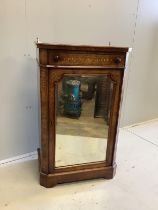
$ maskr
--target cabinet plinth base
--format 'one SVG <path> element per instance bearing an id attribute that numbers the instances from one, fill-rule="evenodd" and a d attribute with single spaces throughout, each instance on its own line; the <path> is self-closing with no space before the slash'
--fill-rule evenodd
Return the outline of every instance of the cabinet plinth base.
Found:
<path id="1" fill-rule="evenodd" d="M 40 149 L 38 149 L 39 170 L 40 172 L 40 185 L 45 187 L 48 188 L 54 187 L 54 186 L 58 184 L 71 182 L 87 180 L 101 178 L 107 179 L 111 179 L 114 177 L 116 170 L 116 164 L 112 165 L 114 166 L 102 167 L 98 167 L 91 169 L 85 169 L 72 171 L 66 172 L 55 172 L 51 174 L 46 174 L 42 172 L 41 173 L 40 158 Z"/>
<path id="2" fill-rule="evenodd" d="M 41 172 L 40 173 L 40 184 L 45 187 L 48 188 L 50 188 L 58 184 L 62 183 L 66 183 L 70 182 L 86 180 L 100 178 L 108 179 L 112 179 L 114 177 L 115 173 L 116 165 L 113 167 L 108 167 L 91 169 L 73 171 L 69 172 L 65 172 L 49 174 L 48 175 Z"/>
<path id="3" fill-rule="evenodd" d="M 114 176 L 116 172 L 116 164 L 112 165 L 114 166 L 101 167 L 97 167 L 95 168 L 78 170 L 65 172 L 55 172 L 51 174 L 46 174 L 41 171 L 40 160 L 40 149 L 38 149 L 39 170 L 40 174 L 40 185 L 45 187 L 48 188 L 54 187 L 55 185 L 63 183 L 67 183 L 71 182 L 87 180 L 101 178 L 108 179 L 112 179 Z"/>

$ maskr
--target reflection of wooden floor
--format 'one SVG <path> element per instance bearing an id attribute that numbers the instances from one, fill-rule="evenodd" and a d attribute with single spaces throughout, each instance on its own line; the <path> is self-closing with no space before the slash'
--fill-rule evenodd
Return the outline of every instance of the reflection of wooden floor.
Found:
<path id="1" fill-rule="evenodd" d="M 64 166 L 69 165 L 80 164 L 93 162 L 100 161 L 104 161 L 105 159 L 106 149 L 107 143 L 107 139 L 96 138 L 79 136 L 65 135 L 58 135 L 57 133 L 56 140 L 56 150 L 55 163 L 56 167 Z"/>
<path id="2" fill-rule="evenodd" d="M 78 119 L 74 119 L 62 116 L 57 116 L 57 120 L 56 129 L 57 134 L 61 134 L 77 136 L 82 136 L 100 138 L 107 138 L 108 134 L 108 127 L 104 119 L 102 118 L 94 118 L 94 98 L 93 100 L 85 101 L 83 104 L 82 108 L 81 115 Z"/>
<path id="3" fill-rule="evenodd" d="M 57 123 L 56 130 L 57 134 L 61 134 L 77 136 L 83 136 L 99 138 L 107 138 L 108 128 L 103 119 L 99 118 L 81 117 L 78 119 L 74 119 L 63 117 L 58 117 L 57 119 Z"/>

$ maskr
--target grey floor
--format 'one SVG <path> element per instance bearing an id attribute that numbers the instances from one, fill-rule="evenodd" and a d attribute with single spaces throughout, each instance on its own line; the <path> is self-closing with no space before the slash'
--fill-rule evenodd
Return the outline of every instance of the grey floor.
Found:
<path id="1" fill-rule="evenodd" d="M 38 165 L 36 160 L 0 167 L 0 210 L 6 209 L 15 210 L 66 210 L 64 209 L 73 210 L 89 210 L 87 209 L 99 210 L 158 210 L 158 201 L 157 197 L 158 193 L 158 122 L 157 120 L 131 128 L 121 129 L 119 133 L 119 139 L 117 151 L 117 172 L 115 178 L 107 181 L 102 179 L 59 185 L 54 188 L 48 189 L 41 187 L 38 182 Z"/>

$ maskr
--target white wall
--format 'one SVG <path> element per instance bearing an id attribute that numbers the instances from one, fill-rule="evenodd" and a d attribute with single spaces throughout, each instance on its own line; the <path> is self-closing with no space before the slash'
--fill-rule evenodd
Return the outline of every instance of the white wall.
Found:
<path id="1" fill-rule="evenodd" d="M 29 53 L 27 45 L 25 7 L 25 0 L 1 0 L 0 3 L 0 97 L 1 101 L 0 118 L 0 160 L 20 154 L 30 152 L 35 150 L 38 144 L 38 123 L 37 100 L 37 71 L 34 60 L 31 56 L 28 56 Z"/>
<path id="2" fill-rule="evenodd" d="M 158 117 L 158 97 L 156 97 L 156 93 L 158 90 L 158 61 L 157 63 L 158 52 L 158 1 L 154 0 L 150 1 L 146 0 L 140 0 L 138 14 L 136 23 L 136 27 L 133 46 L 133 50 L 131 62 L 129 67 L 129 71 L 127 77 L 127 83 L 125 89 L 125 97 L 124 97 L 121 121 L 122 126 L 130 125 L 131 124 L 148 120 Z"/>
<path id="3" fill-rule="evenodd" d="M 122 125 L 126 125 L 130 123 L 136 122 L 156 116 L 158 112 L 155 105 L 151 111 L 150 103 L 144 107 L 145 113 L 141 107 L 146 101 L 144 90 L 149 72 L 147 66 L 150 66 L 152 57 L 151 55 L 154 30 L 154 14 L 151 18 L 152 10 L 157 6 L 154 0 L 150 1 L 140 0 L 141 9 L 139 12 L 136 37 L 134 37 L 138 0 L 118 0 L 86 0 L 65 0 L 47 0 L 43 1 L 39 0 L 0 0 L 0 88 L 1 106 L 0 131 L 0 160 L 36 150 L 39 141 L 38 116 L 38 94 L 36 56 L 36 51 L 34 42 L 38 36 L 41 41 L 48 42 L 59 43 L 102 45 L 108 45 L 109 41 L 116 46 L 134 46 L 134 52 L 130 67 L 130 71 L 128 82 L 128 89 L 124 88 L 126 96 L 123 102 L 122 119 Z M 146 88 L 149 91 L 155 89 L 156 77 L 150 78 L 151 89 Z M 154 93 L 150 98 L 151 102 L 155 101 Z M 152 68 L 153 75 L 156 71 Z M 158 65 L 155 60 L 155 67 Z M 149 32 L 152 27 L 152 33 Z M 144 76 L 141 78 L 142 72 Z"/>
<path id="4" fill-rule="evenodd" d="M 147 117 L 149 118 L 153 117 L 158 116 L 158 95 L 157 97 L 158 89 L 158 1 L 156 6 L 155 13 L 157 14 L 155 14 L 157 18 L 154 18 L 153 25 L 153 29 L 152 27 L 153 33 L 153 37 L 152 50 L 151 54 L 152 58 L 151 61 L 153 65 L 151 66 L 152 68 L 149 67 L 148 77 L 149 83 L 149 89 L 147 90 L 147 94 L 149 97 L 147 105 L 148 115 Z M 148 85 L 148 81 L 147 82 Z"/>

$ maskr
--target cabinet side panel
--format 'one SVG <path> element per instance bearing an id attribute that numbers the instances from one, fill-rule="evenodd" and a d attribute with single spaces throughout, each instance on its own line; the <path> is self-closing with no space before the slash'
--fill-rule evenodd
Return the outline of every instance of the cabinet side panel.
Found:
<path id="1" fill-rule="evenodd" d="M 122 85 L 123 79 L 124 71 L 119 71 L 118 69 L 117 73 L 112 73 L 111 76 L 112 81 L 113 79 L 114 85 L 114 90 L 113 97 L 112 102 L 113 100 L 112 110 L 110 118 L 110 126 L 109 133 L 108 137 L 109 139 L 107 147 L 107 152 L 106 156 L 107 164 L 110 166 L 114 165 L 115 163 L 116 143 L 117 145 L 117 132 L 119 112 L 121 96 Z"/>
<path id="2" fill-rule="evenodd" d="M 117 109 L 117 119 L 115 131 L 115 142 L 113 146 L 113 157 L 112 161 L 113 165 L 115 164 L 116 160 L 117 145 L 118 141 L 118 137 L 120 125 L 119 120 L 120 122 L 120 117 L 122 102 L 123 92 L 122 88 L 123 90 L 123 85 L 124 71 L 122 72 L 120 72 L 120 77 L 119 90 L 119 94 L 117 99 L 118 101 L 118 105 L 116 109 Z"/>
<path id="3" fill-rule="evenodd" d="M 55 100 L 58 100 L 56 99 L 55 98 L 55 91 L 56 83 L 55 79 L 57 75 L 56 73 L 56 76 L 52 70 L 49 70 L 49 172 L 52 173 L 53 173 L 55 166 L 55 147 L 56 129 L 56 117 L 55 112 L 56 114 L 55 107 Z"/>
<path id="4" fill-rule="evenodd" d="M 40 71 L 40 86 L 41 104 L 41 171 L 44 173 L 48 174 L 48 158 L 49 138 L 48 121 L 49 117 L 48 119 L 49 114 L 48 107 L 48 70 L 45 68 L 41 68 Z"/>

